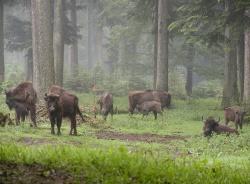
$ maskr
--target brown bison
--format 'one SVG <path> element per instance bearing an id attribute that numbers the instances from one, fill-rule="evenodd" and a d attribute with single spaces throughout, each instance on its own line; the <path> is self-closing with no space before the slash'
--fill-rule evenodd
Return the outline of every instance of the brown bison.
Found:
<path id="1" fill-rule="evenodd" d="M 84 122 L 83 114 L 80 111 L 78 104 L 78 98 L 74 95 L 64 91 L 61 95 L 55 94 L 54 93 L 46 94 L 45 95 L 44 99 L 45 99 L 49 115 L 49 117 L 51 124 L 51 133 L 55 135 L 54 127 L 56 123 L 57 129 L 57 134 L 59 135 L 61 134 L 60 130 L 61 126 L 62 118 L 67 117 L 70 119 L 71 123 L 70 135 L 77 135 L 76 124 L 76 115 L 79 114 Z"/>
<path id="2" fill-rule="evenodd" d="M 246 112 L 242 110 L 239 106 L 234 106 L 230 107 L 224 108 L 224 115 L 225 119 L 225 123 L 227 126 L 229 122 L 232 121 L 235 123 L 236 130 L 238 130 L 238 125 L 242 130 L 242 126 L 245 114 L 246 114 Z"/>
<path id="3" fill-rule="evenodd" d="M 153 112 L 154 114 L 155 119 L 157 119 L 157 113 L 161 114 L 162 116 L 162 110 L 161 103 L 157 101 L 145 101 L 147 102 L 143 102 L 142 104 L 136 106 L 136 107 L 140 113 L 141 112 L 143 114 L 143 118 L 144 116 L 149 114 L 149 112 Z"/>
<path id="4" fill-rule="evenodd" d="M 52 85 L 49 89 L 49 92 L 47 93 L 51 93 L 60 95 L 64 92 L 66 91 L 61 87 L 56 85 Z"/>
<path id="5" fill-rule="evenodd" d="M 97 102 L 97 104 L 101 105 L 100 106 L 100 109 L 101 113 L 103 116 L 103 117 L 105 121 L 109 113 L 111 114 L 111 117 L 113 117 L 113 97 L 111 93 L 105 92 L 107 93 L 105 93 L 102 95 L 101 96 Z"/>
<path id="6" fill-rule="evenodd" d="M 31 82 L 24 82 L 22 83 L 21 83 L 16 87 L 9 90 L 5 91 L 6 97 L 6 103 L 8 106 L 10 110 L 14 108 L 16 112 L 16 124 L 20 124 L 19 123 L 20 118 L 17 117 L 23 117 L 23 114 L 27 115 L 28 113 L 26 112 L 30 112 L 31 119 L 35 127 L 37 126 L 36 123 L 36 110 L 37 94 Z"/>
<path id="7" fill-rule="evenodd" d="M 1 112 L 0 113 L 0 124 L 3 128 L 6 124 L 10 125 L 14 124 L 13 123 L 10 117 L 10 114 L 5 114 Z"/>
<path id="8" fill-rule="evenodd" d="M 161 103 L 161 107 L 163 108 L 165 107 L 169 107 L 171 102 L 171 95 L 167 92 L 159 90 L 146 90 L 144 91 L 132 91 L 128 93 L 129 107 L 129 112 L 132 114 L 137 105 L 139 105 L 143 103 L 143 102 L 150 101 L 157 101 Z"/>
<path id="9" fill-rule="evenodd" d="M 213 117 L 208 117 L 204 122 L 203 132 L 205 137 L 207 136 L 211 136 L 213 132 L 217 133 L 218 134 L 224 133 L 228 135 L 230 134 L 234 134 L 234 133 L 238 135 L 239 134 L 238 131 L 227 126 L 219 124 L 219 121 L 221 120 L 216 121 Z M 203 118 L 202 119 L 203 121 Z"/>

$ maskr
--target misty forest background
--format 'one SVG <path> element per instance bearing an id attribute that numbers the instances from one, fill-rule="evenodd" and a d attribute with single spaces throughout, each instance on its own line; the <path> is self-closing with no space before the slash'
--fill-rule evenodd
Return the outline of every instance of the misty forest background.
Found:
<path id="1" fill-rule="evenodd" d="M 150 89 L 160 89 L 168 91 L 176 98 L 197 97 L 217 97 L 221 102 L 222 107 L 237 104 L 241 104 L 248 108 L 250 103 L 250 35 L 249 27 L 250 15 L 250 2 L 246 0 L 110 0 L 42 0 L 38 1 L 22 0 L 0 0 L 0 85 L 1 91 L 22 81 L 29 80 L 33 81 L 34 85 L 40 96 L 54 83 L 76 92 L 109 91 L 118 96 L 126 95 L 129 90 Z"/>

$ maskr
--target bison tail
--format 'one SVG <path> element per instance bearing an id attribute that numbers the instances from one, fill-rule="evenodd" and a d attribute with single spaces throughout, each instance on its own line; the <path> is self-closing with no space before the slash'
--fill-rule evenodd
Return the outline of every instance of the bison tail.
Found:
<path id="1" fill-rule="evenodd" d="M 77 104 L 77 109 L 76 109 L 78 114 L 79 114 L 83 122 L 85 122 L 85 120 L 82 113 L 81 112 L 79 106 Z"/>

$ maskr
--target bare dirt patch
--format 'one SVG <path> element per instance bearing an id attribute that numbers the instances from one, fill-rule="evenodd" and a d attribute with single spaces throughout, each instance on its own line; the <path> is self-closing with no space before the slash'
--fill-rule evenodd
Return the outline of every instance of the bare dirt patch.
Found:
<path id="1" fill-rule="evenodd" d="M 23 143 L 27 145 L 31 145 L 46 144 L 55 144 L 55 141 L 48 139 L 44 139 L 43 137 L 43 139 L 28 137 L 22 137 L 20 138 L 16 141 Z"/>
<path id="2" fill-rule="evenodd" d="M 11 183 L 20 184 L 52 184 L 71 183 L 75 183 L 72 176 L 66 172 L 65 171 L 50 169 L 47 168 L 37 164 L 30 165 L 16 164 L 14 163 L 0 162 L 0 184 L 13 184 Z"/>
<path id="3" fill-rule="evenodd" d="M 99 131 L 96 133 L 96 137 L 99 139 L 117 140 L 132 141 L 136 141 L 152 143 L 152 142 L 161 143 L 168 143 L 169 141 L 178 140 L 186 140 L 187 136 L 173 135 L 160 135 L 147 133 L 143 134 L 137 134 L 125 133 L 109 131 Z"/>

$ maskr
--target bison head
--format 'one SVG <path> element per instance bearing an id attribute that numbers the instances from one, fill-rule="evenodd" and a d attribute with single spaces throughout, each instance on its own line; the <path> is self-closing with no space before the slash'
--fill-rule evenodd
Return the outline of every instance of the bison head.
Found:
<path id="1" fill-rule="evenodd" d="M 242 124 L 243 122 L 244 117 L 246 113 L 245 111 L 236 111 L 235 114 L 235 122 L 239 122 L 237 123 Z"/>
<path id="2" fill-rule="evenodd" d="M 50 113 L 54 112 L 58 109 L 59 103 L 58 104 L 60 96 L 56 94 L 52 94 L 54 93 L 47 95 L 47 93 L 45 93 L 45 95 L 44 99 L 46 102 L 48 110 Z"/>
<path id="3" fill-rule="evenodd" d="M 203 133 L 205 137 L 207 136 L 211 136 L 212 132 L 214 131 L 217 126 L 219 126 L 220 117 L 218 121 L 216 121 L 213 117 L 209 117 L 204 121 L 203 132 Z M 203 118 L 202 119 L 203 121 Z"/>

